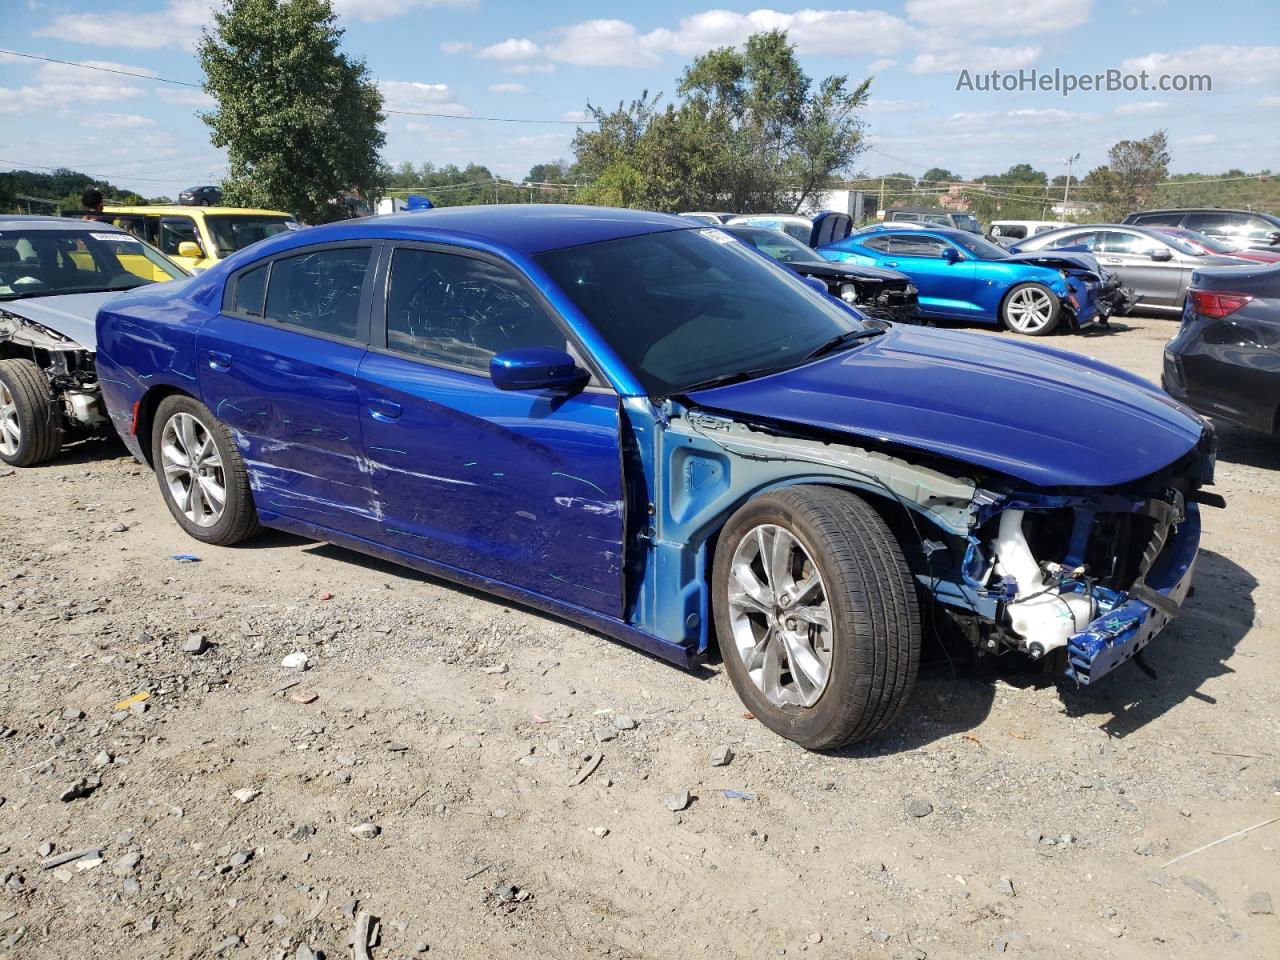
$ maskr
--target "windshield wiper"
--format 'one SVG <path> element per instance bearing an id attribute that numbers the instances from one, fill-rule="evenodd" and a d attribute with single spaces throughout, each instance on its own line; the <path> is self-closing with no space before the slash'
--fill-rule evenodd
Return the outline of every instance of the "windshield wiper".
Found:
<path id="1" fill-rule="evenodd" d="M 802 362 L 808 362 L 831 353 L 848 344 L 881 335 L 886 331 L 882 328 L 874 327 L 870 327 L 855 331 L 848 331 L 831 338 L 818 346 L 803 358 Z"/>
<path id="2" fill-rule="evenodd" d="M 688 393 L 727 385 L 752 379 L 776 372 L 783 368 L 769 367 L 720 374 L 682 387 L 674 393 Z"/>

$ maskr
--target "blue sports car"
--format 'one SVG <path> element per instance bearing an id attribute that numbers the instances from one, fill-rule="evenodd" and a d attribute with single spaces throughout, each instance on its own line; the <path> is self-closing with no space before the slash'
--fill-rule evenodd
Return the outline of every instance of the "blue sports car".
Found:
<path id="1" fill-rule="evenodd" d="M 829 260 L 896 269 L 912 278 L 919 289 L 919 315 L 926 318 L 972 320 L 1003 325 L 1014 332 L 1030 336 L 1048 335 L 1064 320 L 1077 329 L 1105 321 L 1126 299 L 1117 279 L 1106 273 L 1092 256 L 1052 251 L 1016 255 L 971 232 L 941 228 L 921 230 L 917 228 L 860 233 L 819 248 L 818 252 Z"/>
<path id="2" fill-rule="evenodd" d="M 266 239 L 187 281 L 119 295 L 98 312 L 96 368 L 112 421 L 134 455 L 151 465 L 172 518 L 191 536 L 208 544 L 235 545 L 267 526 L 347 546 L 554 613 L 687 666 L 717 647 L 731 681 L 751 712 L 774 731 L 814 749 L 875 735 L 905 707 L 916 675 L 924 623 L 942 612 L 983 655 L 1015 651 L 1088 684 L 1138 652 L 1177 610 L 1189 588 L 1215 452 L 1208 424 L 1134 375 L 1064 353 L 957 332 L 864 323 L 857 312 L 721 231 L 682 218 L 629 210 L 532 205 L 451 208 L 332 224 Z"/>

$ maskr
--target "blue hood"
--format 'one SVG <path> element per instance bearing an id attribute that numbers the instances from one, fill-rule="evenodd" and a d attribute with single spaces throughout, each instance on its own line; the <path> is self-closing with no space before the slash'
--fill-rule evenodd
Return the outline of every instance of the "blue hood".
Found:
<path id="1" fill-rule="evenodd" d="M 1038 486 L 1112 486 L 1140 478 L 1171 464 L 1199 443 L 1203 421 L 1149 383 L 1116 368 L 1064 352 L 986 336 L 897 325 L 882 336 L 828 358 L 762 378 L 689 395 L 702 408 L 891 442 L 1010 475 Z"/>

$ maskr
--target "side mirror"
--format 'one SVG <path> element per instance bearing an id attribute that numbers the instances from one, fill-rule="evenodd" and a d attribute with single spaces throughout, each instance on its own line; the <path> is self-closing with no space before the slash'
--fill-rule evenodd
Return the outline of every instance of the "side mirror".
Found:
<path id="1" fill-rule="evenodd" d="M 511 350 L 492 356 L 490 363 L 490 377 L 495 386 L 502 390 L 567 389 L 583 382 L 587 376 L 577 366 L 573 358 L 563 350 L 546 347 L 535 347 Z"/>
<path id="2" fill-rule="evenodd" d="M 1278 232 L 1273 232 L 1270 236 L 1270 245 L 1280 245 L 1280 231 L 1276 231 Z"/>
<path id="3" fill-rule="evenodd" d="M 1164 262 L 1172 261 L 1172 252 L 1165 248 L 1163 248 L 1154 250 L 1150 255 L 1151 261 Z"/>
<path id="4" fill-rule="evenodd" d="M 203 250 L 198 242 L 192 241 L 183 241 L 179 243 L 177 255 L 182 257 L 199 259 L 204 256 Z"/>
<path id="5" fill-rule="evenodd" d="M 960 260 L 960 253 L 956 248 L 949 246 L 943 248 L 942 255 L 943 259 L 950 263 L 954 263 Z"/>

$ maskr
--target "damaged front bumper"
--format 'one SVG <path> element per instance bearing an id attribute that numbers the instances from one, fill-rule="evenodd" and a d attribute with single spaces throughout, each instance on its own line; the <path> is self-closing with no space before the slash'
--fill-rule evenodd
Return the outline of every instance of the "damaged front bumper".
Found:
<path id="1" fill-rule="evenodd" d="M 1176 615 L 1191 586 L 1201 533 L 1199 510 L 1195 503 L 1187 503 L 1185 516 L 1179 524 L 1173 538 L 1146 576 L 1141 586 L 1128 594 L 1116 594 L 1109 609 L 1068 640 L 1066 675 L 1085 685 L 1097 680 L 1139 653 Z"/>

